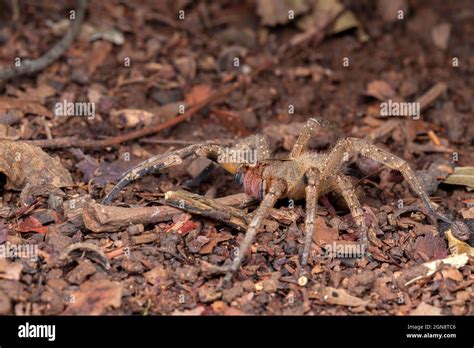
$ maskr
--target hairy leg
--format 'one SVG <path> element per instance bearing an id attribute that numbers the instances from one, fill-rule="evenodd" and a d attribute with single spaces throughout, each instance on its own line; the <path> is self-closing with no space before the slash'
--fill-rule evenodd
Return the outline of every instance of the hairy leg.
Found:
<path id="1" fill-rule="evenodd" d="M 337 127 L 336 124 L 324 119 L 309 118 L 307 122 L 302 129 L 296 142 L 290 154 L 290 158 L 296 158 L 306 151 L 308 144 L 312 137 L 318 134 L 321 129 L 334 129 Z"/>
<path id="2" fill-rule="evenodd" d="M 123 174 L 116 185 L 106 196 L 102 201 L 102 204 L 108 205 L 120 191 L 132 182 L 140 179 L 144 177 L 158 172 L 169 167 L 181 164 L 184 159 L 192 155 L 196 154 L 200 156 L 207 157 L 213 160 L 218 157 L 220 151 L 224 151 L 222 147 L 217 145 L 196 144 L 181 149 L 169 152 L 152 157 L 140 163 L 136 166 Z"/>
<path id="3" fill-rule="evenodd" d="M 356 195 L 354 187 L 352 183 L 349 178 L 343 175 L 338 175 L 336 181 L 336 182 L 340 189 L 343 197 L 347 203 L 352 216 L 353 217 L 360 232 L 360 239 L 361 249 L 365 255 L 368 250 L 368 239 L 367 226 L 365 220 L 364 213 L 360 203 Z"/>
<path id="4" fill-rule="evenodd" d="M 312 243 L 312 239 L 314 228 L 315 217 L 317 208 L 318 193 L 319 173 L 313 167 L 307 171 L 306 175 L 307 181 L 307 185 L 305 189 L 306 195 L 306 208 L 305 229 L 304 246 L 301 265 L 306 266 L 307 262 L 310 255 Z"/>
<path id="5" fill-rule="evenodd" d="M 349 160 L 351 154 L 357 153 L 374 160 L 382 163 L 391 169 L 398 170 L 409 184 L 412 189 L 422 200 L 431 215 L 449 223 L 451 221 L 438 212 L 426 193 L 423 189 L 415 174 L 406 161 L 401 158 L 374 145 L 362 139 L 354 138 L 348 138 L 339 141 L 329 154 L 321 172 L 321 177 L 328 177 L 332 175 L 336 175 L 343 163 Z"/>
<path id="6" fill-rule="evenodd" d="M 229 283 L 231 280 L 233 275 L 239 268 L 243 259 L 247 254 L 248 250 L 256 235 L 264 219 L 268 214 L 270 210 L 275 204 L 278 199 L 282 196 L 286 188 L 286 186 L 283 181 L 275 180 L 270 187 L 263 199 L 247 229 L 244 239 L 238 249 L 238 255 L 234 258 L 231 266 L 224 279 L 224 283 Z"/>

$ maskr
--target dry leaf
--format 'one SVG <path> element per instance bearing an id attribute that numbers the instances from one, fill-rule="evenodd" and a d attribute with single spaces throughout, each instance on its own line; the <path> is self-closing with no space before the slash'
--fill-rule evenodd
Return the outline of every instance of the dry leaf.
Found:
<path id="1" fill-rule="evenodd" d="M 444 278 L 448 278 L 453 280 L 459 282 L 463 280 L 463 275 L 457 269 L 453 268 L 449 268 L 441 270 L 441 274 L 442 274 Z"/>
<path id="2" fill-rule="evenodd" d="M 4 114 L 11 110 L 16 110 L 20 111 L 24 114 L 32 114 L 40 116 L 47 116 L 51 117 L 53 116 L 52 112 L 36 101 L 13 98 L 7 97 L 0 97 L 0 114 Z"/>
<path id="3" fill-rule="evenodd" d="M 366 94 L 375 98 L 381 101 L 384 101 L 395 97 L 396 93 L 394 89 L 386 82 L 381 80 L 375 80 L 371 82 L 370 82 L 367 87 Z"/>
<path id="4" fill-rule="evenodd" d="M 100 315 L 105 313 L 110 307 L 117 308 L 121 307 L 122 287 L 119 283 L 104 279 L 102 280 L 85 282 L 81 285 L 79 290 L 73 293 L 71 297 L 72 302 L 62 314 L 69 315 Z"/>
<path id="5" fill-rule="evenodd" d="M 446 230 L 445 235 L 448 241 L 449 248 L 452 254 L 455 255 L 466 254 L 470 256 L 474 256 L 474 248 L 472 247 L 468 244 L 467 243 L 460 240 L 455 237 L 454 236 L 451 230 Z"/>
<path id="6" fill-rule="evenodd" d="M 169 273 L 165 268 L 161 266 L 158 266 L 143 274 L 144 278 L 151 284 L 153 285 L 160 284 L 164 283 L 169 277 Z"/>
<path id="7" fill-rule="evenodd" d="M 147 126 L 151 124 L 154 117 L 153 113 L 145 110 L 137 109 L 123 109 L 119 110 L 112 110 L 110 113 L 110 117 L 114 125 L 118 128 L 133 128 L 139 125 Z"/>
<path id="8" fill-rule="evenodd" d="M 451 31 L 451 24 L 447 23 L 442 23 L 432 28 L 431 35 L 434 45 L 438 48 L 442 50 L 446 50 L 447 49 Z"/>
<path id="9" fill-rule="evenodd" d="M 185 99 L 186 103 L 191 106 L 199 103 L 203 101 L 207 98 L 212 94 L 212 90 L 209 86 L 205 85 L 197 85 L 192 88 L 188 94 L 186 94 Z"/>
<path id="10" fill-rule="evenodd" d="M 257 0 L 257 13 L 261 18 L 262 24 L 270 26 L 274 26 L 278 24 L 287 24 L 290 20 L 290 11 L 294 11 L 292 13 L 296 18 L 296 16 L 309 10 L 309 7 L 305 0 Z"/>
<path id="11" fill-rule="evenodd" d="M 16 142 L 8 140 L 0 140 L 0 173 L 3 173 L 7 178 L 5 188 L 12 190 L 22 190 L 27 184 L 31 187 L 39 186 L 49 184 L 57 187 L 72 186 L 73 182 L 70 173 L 64 168 L 59 160 L 51 157 L 39 147 L 34 146 L 21 142 Z"/>
<path id="12" fill-rule="evenodd" d="M 315 243 L 319 245 L 331 244 L 338 239 L 338 230 L 327 226 L 323 218 L 318 216 L 316 219 L 312 238 Z"/>
<path id="13" fill-rule="evenodd" d="M 20 137 L 20 135 L 18 131 L 8 125 L 2 124 L 0 122 L 0 140 L 18 140 Z"/>
<path id="14" fill-rule="evenodd" d="M 210 239 L 209 242 L 202 247 L 199 252 L 201 254 L 210 254 L 218 243 L 232 239 L 232 235 L 231 234 L 227 232 L 217 233 L 216 229 L 213 228 L 212 231 L 208 237 Z"/>
<path id="15" fill-rule="evenodd" d="M 405 19 L 408 14 L 408 5 L 406 0 L 392 0 L 388 1 L 384 0 L 379 0 L 377 4 L 377 9 L 381 16 L 384 21 L 389 23 L 394 22 L 400 19 L 400 14 L 402 14 Z"/>
<path id="16" fill-rule="evenodd" d="M 32 216 L 29 216 L 29 217 L 20 222 L 16 228 L 15 229 L 16 231 L 25 233 L 30 232 L 34 232 L 38 233 L 43 234 L 47 233 L 48 229 L 48 227 L 47 226 L 43 226 L 39 220 Z"/>
<path id="17" fill-rule="evenodd" d="M 193 309 L 181 311 L 177 309 L 174 310 L 171 314 L 171 315 L 176 316 L 198 316 L 202 314 L 205 310 L 205 307 L 203 306 L 199 306 Z"/>
<path id="18" fill-rule="evenodd" d="M 347 306 L 350 307 L 355 307 L 364 306 L 369 302 L 363 300 L 360 298 L 350 295 L 346 290 L 342 289 L 338 289 L 330 287 L 326 287 L 323 292 L 323 297 L 324 301 L 330 304 Z"/>
<path id="19" fill-rule="evenodd" d="M 441 269 L 445 265 L 451 266 L 455 268 L 459 268 L 467 264 L 469 260 L 469 256 L 465 253 L 457 255 L 451 256 L 444 259 L 427 262 L 423 264 L 408 268 L 402 270 L 394 273 L 395 282 L 401 289 L 412 284 L 419 280 L 424 279 L 433 275 Z"/>
<path id="20" fill-rule="evenodd" d="M 474 167 L 456 167 L 453 174 L 450 175 L 442 182 L 446 184 L 459 185 L 468 186 L 466 187 L 474 188 Z"/>
<path id="21" fill-rule="evenodd" d="M 411 312 L 410 315 L 419 316 L 439 315 L 441 315 L 442 308 L 435 307 L 424 302 L 421 302 L 416 309 Z"/>
<path id="22" fill-rule="evenodd" d="M 14 280 L 16 281 L 20 280 L 22 269 L 23 271 L 23 266 L 21 263 L 17 262 L 11 262 L 5 258 L 3 257 L 1 258 L 0 259 L 0 279 L 10 280 Z"/>

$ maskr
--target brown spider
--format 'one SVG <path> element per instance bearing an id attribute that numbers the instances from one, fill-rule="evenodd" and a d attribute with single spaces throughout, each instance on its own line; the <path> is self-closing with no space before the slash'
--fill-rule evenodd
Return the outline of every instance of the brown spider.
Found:
<path id="1" fill-rule="evenodd" d="M 311 118 L 303 128 L 288 158 L 284 159 L 272 159 L 266 140 L 263 136 L 253 136 L 245 139 L 238 145 L 232 148 L 225 148 L 218 145 L 204 144 L 197 144 L 150 158 L 124 174 L 112 191 L 104 198 L 103 203 L 108 205 L 118 192 L 132 181 L 165 168 L 182 163 L 183 159 L 194 154 L 208 158 L 218 163 L 229 172 L 235 175 L 236 180 L 241 184 L 246 193 L 261 200 L 261 203 L 254 214 L 238 252 L 227 272 L 224 281 L 228 282 L 239 268 L 264 219 L 279 198 L 296 199 L 306 198 L 305 235 L 301 266 L 307 265 L 310 252 L 318 197 L 333 191 L 341 192 L 360 231 L 361 249 L 366 256 L 368 244 L 367 228 L 362 208 L 349 177 L 343 174 L 341 168 L 355 155 L 359 154 L 380 162 L 392 169 L 400 171 L 415 192 L 422 200 L 430 216 L 449 222 L 447 218 L 439 214 L 407 162 L 391 153 L 377 147 L 363 139 L 349 138 L 341 140 L 326 154 L 306 151 L 310 138 L 318 133 L 320 129 L 326 127 L 327 123 Z"/>

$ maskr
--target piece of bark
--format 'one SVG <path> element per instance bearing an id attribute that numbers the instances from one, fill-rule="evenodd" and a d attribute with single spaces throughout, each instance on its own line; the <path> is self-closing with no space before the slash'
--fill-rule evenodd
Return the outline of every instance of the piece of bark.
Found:
<path id="1" fill-rule="evenodd" d="M 174 207 L 165 206 L 136 208 L 129 208 L 101 205 L 95 202 L 89 202 L 84 206 L 83 213 L 83 220 L 86 228 L 95 233 L 116 231 L 126 226 L 131 225 L 161 222 L 171 220 L 172 216 L 183 211 Z M 246 229 L 245 219 L 246 213 L 236 208 L 228 208 L 231 206 L 237 206 L 242 207 L 248 205 L 256 200 L 245 194 L 238 194 L 211 200 L 197 195 L 186 193 L 179 193 L 178 195 L 168 192 L 174 200 L 174 206 L 181 207 L 185 210 L 199 214 L 199 208 L 206 206 L 199 202 L 199 198 L 208 204 L 204 211 L 210 214 L 200 214 L 206 216 L 214 218 L 225 223 L 229 222 L 231 225 Z M 217 207 L 224 207 L 224 210 L 228 210 L 232 211 L 233 218 L 231 220 L 228 214 L 218 212 Z M 208 203 L 212 201 L 217 203 L 212 208 Z M 183 205 L 181 199 L 185 200 Z"/>

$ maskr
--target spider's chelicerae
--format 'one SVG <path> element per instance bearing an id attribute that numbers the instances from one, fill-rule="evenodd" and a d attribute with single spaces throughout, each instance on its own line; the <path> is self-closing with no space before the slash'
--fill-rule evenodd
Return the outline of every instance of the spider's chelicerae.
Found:
<path id="1" fill-rule="evenodd" d="M 316 135 L 325 125 L 324 121 L 310 118 L 304 126 L 289 156 L 283 159 L 273 159 L 264 136 L 253 136 L 245 139 L 238 145 L 230 149 L 218 145 L 204 144 L 197 144 L 150 158 L 124 174 L 118 183 L 104 199 L 103 203 L 108 205 L 118 192 L 132 181 L 156 172 L 162 169 L 182 163 L 183 159 L 195 154 L 199 156 L 206 157 L 218 163 L 229 172 L 235 175 L 236 180 L 241 184 L 246 193 L 261 200 L 260 204 L 252 218 L 238 252 L 228 269 L 224 281 L 228 282 L 239 268 L 264 219 L 279 198 L 296 199 L 306 198 L 305 235 L 301 266 L 306 266 L 310 254 L 318 197 L 333 191 L 340 192 L 347 203 L 356 224 L 360 231 L 360 242 L 363 250 L 368 251 L 368 242 L 367 229 L 362 208 L 349 177 L 343 174 L 342 167 L 355 155 L 359 154 L 384 164 L 391 169 L 399 170 L 413 190 L 421 198 L 431 217 L 451 222 L 438 212 L 407 162 L 391 153 L 377 147 L 363 139 L 349 138 L 341 140 L 327 153 L 321 153 L 306 151 L 311 137 Z"/>

